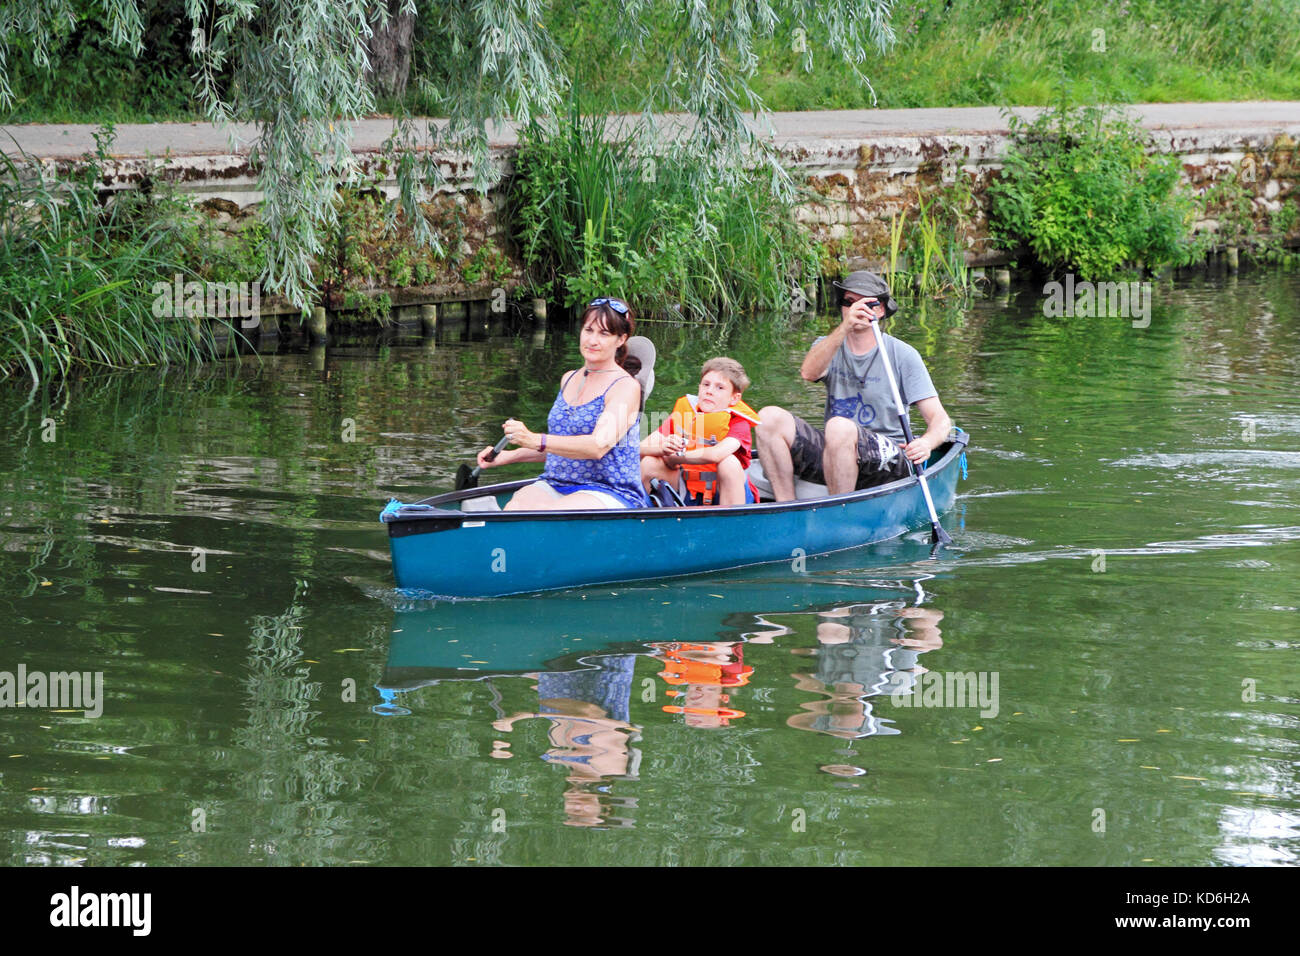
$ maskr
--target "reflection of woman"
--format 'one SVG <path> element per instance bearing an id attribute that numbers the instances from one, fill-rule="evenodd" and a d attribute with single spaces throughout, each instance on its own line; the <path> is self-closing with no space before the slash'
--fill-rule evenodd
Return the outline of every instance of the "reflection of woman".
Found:
<path id="1" fill-rule="evenodd" d="M 564 766 L 568 772 L 564 802 L 567 826 L 631 826 L 630 818 L 617 816 L 617 811 L 628 804 L 608 792 L 610 779 L 636 779 L 639 752 L 629 744 L 638 737 L 639 729 L 629 723 L 629 702 L 635 655 L 618 655 L 598 658 L 595 668 L 572 672 L 542 672 L 535 675 L 540 700 L 538 712 L 522 712 L 493 721 L 493 727 L 504 734 L 512 731 L 517 720 L 543 718 L 549 721 L 548 736 L 551 746 L 540 758 Z M 499 742 L 493 757 L 509 756 L 507 743 Z"/>
<path id="2" fill-rule="evenodd" d="M 623 367 L 627 359 L 627 341 L 634 329 L 634 320 L 626 304 L 617 299 L 599 298 L 590 303 L 582 317 L 580 345 L 584 361 L 583 368 L 566 373 L 547 420 L 547 433 L 535 433 L 513 418 L 504 423 L 503 430 L 517 448 L 503 452 L 490 462 L 485 457 L 492 449 L 485 448 L 478 456 L 478 464 L 484 468 L 519 462 L 546 462 L 541 479 L 515 493 L 505 510 L 559 510 L 642 507 L 648 505 L 640 479 L 639 437 L 636 433 L 641 402 L 640 384 Z"/>

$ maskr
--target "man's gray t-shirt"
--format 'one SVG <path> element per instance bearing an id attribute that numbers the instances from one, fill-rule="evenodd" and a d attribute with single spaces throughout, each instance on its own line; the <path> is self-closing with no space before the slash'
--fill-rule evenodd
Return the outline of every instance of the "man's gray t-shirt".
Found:
<path id="1" fill-rule="evenodd" d="M 820 380 L 826 384 L 827 392 L 824 418 L 846 417 L 871 430 L 884 433 L 900 444 L 905 440 L 878 346 L 862 356 L 852 354 L 846 338 L 834 355 L 826 373 Z M 888 353 L 903 400 L 910 405 L 937 395 L 923 360 L 915 348 L 891 336 L 886 336 Z"/>

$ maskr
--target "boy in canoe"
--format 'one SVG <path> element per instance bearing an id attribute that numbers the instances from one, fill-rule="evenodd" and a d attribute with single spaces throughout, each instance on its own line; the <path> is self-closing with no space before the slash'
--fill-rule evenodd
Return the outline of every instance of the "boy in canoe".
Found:
<path id="1" fill-rule="evenodd" d="M 702 369 L 698 395 L 685 395 L 678 399 L 668 420 L 640 444 L 642 482 L 649 489 L 652 479 L 659 479 L 690 498 L 689 503 L 704 504 L 739 505 L 758 500 L 745 475 L 751 459 L 752 427 L 759 424 L 758 415 L 742 399 L 742 393 L 750 387 L 750 381 L 740 363 L 728 357 L 717 357 L 706 362 Z"/>

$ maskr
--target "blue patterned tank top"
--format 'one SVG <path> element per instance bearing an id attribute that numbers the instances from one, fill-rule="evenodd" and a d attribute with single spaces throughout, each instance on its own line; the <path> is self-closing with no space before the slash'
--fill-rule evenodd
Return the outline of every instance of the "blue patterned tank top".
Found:
<path id="1" fill-rule="evenodd" d="M 548 453 L 542 479 L 564 494 L 585 490 L 599 491 L 614 495 L 631 507 L 647 507 L 648 503 L 640 479 L 639 413 L 627 432 L 611 450 L 598 460 L 574 459 Z M 563 391 L 572 375 L 563 384 L 547 418 L 548 433 L 559 436 L 583 436 L 592 434 L 605 406 L 605 394 L 622 379 L 617 379 L 598 397 L 582 405 L 572 406 L 564 398 Z"/>

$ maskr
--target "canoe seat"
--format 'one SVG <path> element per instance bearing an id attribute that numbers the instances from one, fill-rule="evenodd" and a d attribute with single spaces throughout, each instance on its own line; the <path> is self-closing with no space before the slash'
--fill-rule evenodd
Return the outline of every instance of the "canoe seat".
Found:
<path id="1" fill-rule="evenodd" d="M 747 474 L 757 490 L 761 501 L 775 501 L 775 496 L 770 482 L 764 473 L 760 461 L 756 458 L 751 461 Z M 827 497 L 829 493 L 825 485 L 795 479 L 794 484 L 795 495 L 797 500 Z"/>

